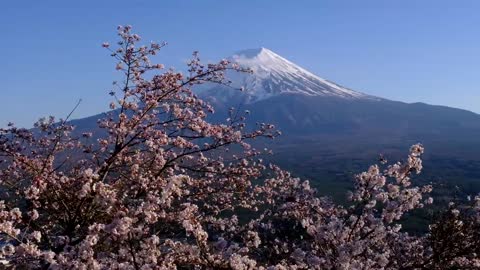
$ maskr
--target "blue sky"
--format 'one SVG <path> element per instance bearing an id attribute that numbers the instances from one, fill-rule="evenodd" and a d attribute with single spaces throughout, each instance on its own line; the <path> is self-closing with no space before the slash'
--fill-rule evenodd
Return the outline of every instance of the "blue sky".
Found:
<path id="1" fill-rule="evenodd" d="M 4 1 L 0 10 L 1 39 L 0 46 L 2 62 L 0 66 L 0 127 L 10 120 L 26 127 L 39 117 L 48 115 L 65 116 L 81 97 L 83 101 L 73 118 L 83 117 L 107 110 L 111 81 L 115 79 L 114 62 L 100 45 L 104 41 L 115 41 L 115 27 L 120 24 L 129 24 L 146 40 L 167 41 L 169 45 L 159 57 L 161 63 L 181 69 L 193 50 L 199 50 L 204 60 L 216 60 L 246 48 L 266 47 L 320 76 L 356 90 L 391 99 L 409 102 L 418 101 L 467 109 L 480 113 L 480 6 L 480 1 L 422 1 L 414 0 L 392 1 L 376 0 L 352 1 L 334 0 L 330 1 L 308 0 L 297 1 L 259 0 L 226 1 L 222 0 L 108 1 L 35 1 Z"/>

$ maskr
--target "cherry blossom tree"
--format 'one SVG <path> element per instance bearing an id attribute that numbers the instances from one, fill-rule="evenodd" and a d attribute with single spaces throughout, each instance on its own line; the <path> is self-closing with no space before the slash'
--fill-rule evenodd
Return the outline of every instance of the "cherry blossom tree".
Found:
<path id="1" fill-rule="evenodd" d="M 356 177 L 353 191 L 348 194 L 350 205 L 335 205 L 329 198 L 319 197 L 307 181 L 303 181 L 274 165 L 265 164 L 260 155 L 269 150 L 257 150 L 248 142 L 262 138 L 275 138 L 279 134 L 271 124 L 260 124 L 251 131 L 244 123 L 248 113 L 232 109 L 225 124 L 210 123 L 206 117 L 215 109 L 194 94 L 191 88 L 204 83 L 229 84 L 225 71 L 251 72 L 224 60 L 216 64 L 201 64 L 198 53 L 194 53 L 186 74 L 164 69 L 163 65 L 150 63 L 149 57 L 156 55 L 165 44 L 154 43 L 139 47 L 140 37 L 132 33 L 130 26 L 118 26 L 119 41 L 114 47 L 105 42 L 102 46 L 110 51 L 124 80 L 114 84 L 110 114 L 98 122 L 100 132 L 78 134 L 67 119 L 41 119 L 31 131 L 11 125 L 0 131 L 0 221 L 1 257 L 12 267 L 40 269 L 407 269 L 480 268 L 479 251 L 480 197 L 473 198 L 469 210 L 452 205 L 445 215 L 430 227 L 430 234 L 415 237 L 403 231 L 399 222 L 405 213 L 432 203 L 428 195 L 432 186 L 412 186 L 411 175 L 420 173 L 422 166 L 420 157 L 424 150 L 420 144 L 413 145 L 405 162 L 374 165 Z"/>

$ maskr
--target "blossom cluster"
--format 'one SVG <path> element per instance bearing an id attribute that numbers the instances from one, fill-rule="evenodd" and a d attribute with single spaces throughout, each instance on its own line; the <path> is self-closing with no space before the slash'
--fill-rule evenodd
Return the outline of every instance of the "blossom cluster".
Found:
<path id="1" fill-rule="evenodd" d="M 225 71 L 249 72 L 224 60 L 216 64 L 202 65 L 197 52 L 188 64 L 188 75 L 164 69 L 162 65 L 150 63 L 149 57 L 156 55 L 165 44 L 152 43 L 146 46 L 138 46 L 141 37 L 131 32 L 131 26 L 118 26 L 117 50 L 107 43 L 102 44 L 117 61 L 116 69 L 123 74 L 123 81 L 113 84 L 111 111 L 105 118 L 98 121 L 98 131 L 78 134 L 66 119 L 42 119 L 30 130 L 10 126 L 0 131 L 0 223 L 1 259 L 14 266 L 36 269 L 279 269 L 409 269 L 480 268 L 479 252 L 480 197 L 474 198 L 468 211 L 452 205 L 443 221 L 432 224 L 428 235 L 413 236 L 403 231 L 399 222 L 405 213 L 432 203 L 431 186 L 414 187 L 411 176 L 422 171 L 421 155 L 425 149 L 419 144 L 412 146 L 406 161 L 388 165 L 374 165 L 356 177 L 354 190 L 348 195 L 350 203 L 344 206 L 335 204 L 327 198 L 318 196 L 310 184 L 273 165 L 266 164 L 260 157 L 266 151 L 257 149 L 248 142 L 260 138 L 274 138 L 280 134 L 273 125 L 260 123 L 253 131 L 246 131 L 245 119 L 250 112 L 231 114 L 226 124 L 209 123 L 207 116 L 214 112 L 213 108 L 194 94 L 193 87 L 203 83 L 229 84 Z M 446 240 L 453 235 L 457 238 L 457 245 Z"/>

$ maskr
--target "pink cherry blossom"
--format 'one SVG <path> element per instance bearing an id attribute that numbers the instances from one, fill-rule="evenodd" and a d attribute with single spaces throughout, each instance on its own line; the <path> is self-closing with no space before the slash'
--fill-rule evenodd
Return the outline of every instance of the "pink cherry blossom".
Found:
<path id="1" fill-rule="evenodd" d="M 297 178 L 273 164 L 267 164 L 259 157 L 270 149 L 260 150 L 249 144 L 251 140 L 274 138 L 280 134 L 272 124 L 260 124 L 256 130 L 247 129 L 245 122 L 250 112 L 239 113 L 233 108 L 226 123 L 218 124 L 207 121 L 214 108 L 194 94 L 195 85 L 206 83 L 229 84 L 225 71 L 252 72 L 223 60 L 216 64 L 203 64 L 197 51 L 188 63 L 188 72 L 184 74 L 150 62 L 149 58 L 157 54 L 165 44 L 152 43 L 148 46 L 138 46 L 139 36 L 131 32 L 131 26 L 118 26 L 118 48 L 110 49 L 108 43 L 101 45 L 111 52 L 124 79 L 115 85 L 119 89 L 112 92 L 111 111 L 98 121 L 98 131 L 78 134 L 67 120 L 42 119 L 35 124 L 35 131 L 18 128 L 12 125 L 0 130 L 0 186 L 2 193 L 0 204 L 1 259 L 19 269 L 331 269 L 478 269 L 480 265 L 480 195 L 469 200 L 470 206 L 450 205 L 439 220 L 433 222 L 427 235 L 411 235 L 402 230 L 401 222 L 408 212 L 432 204 L 431 185 L 416 186 L 411 176 L 423 170 L 421 156 L 425 150 L 421 144 L 413 144 L 405 161 L 387 165 L 385 160 L 352 178 L 353 190 L 348 193 L 349 203 L 344 205 L 335 204 L 328 198 L 318 196 L 310 182 Z"/>

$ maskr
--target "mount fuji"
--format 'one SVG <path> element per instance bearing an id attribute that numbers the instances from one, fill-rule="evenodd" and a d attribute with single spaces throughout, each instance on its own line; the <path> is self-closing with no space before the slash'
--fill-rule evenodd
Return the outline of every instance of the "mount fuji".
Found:
<path id="1" fill-rule="evenodd" d="M 227 58 L 242 67 L 251 69 L 253 73 L 228 72 L 227 76 L 232 82 L 230 87 L 218 85 L 204 85 L 194 90 L 197 95 L 211 103 L 216 111 L 211 117 L 212 121 L 225 122 L 230 108 L 234 107 L 241 111 L 248 110 L 252 113 L 247 118 L 248 126 L 253 127 L 260 122 L 273 124 L 284 134 L 266 145 L 274 151 L 273 161 L 299 175 L 313 180 L 322 193 L 333 196 L 341 194 L 351 185 L 351 172 L 359 172 L 372 163 L 376 162 L 379 153 L 383 153 L 392 160 L 402 158 L 410 145 L 419 142 L 425 145 L 427 151 L 424 161 L 425 169 L 422 177 L 428 182 L 447 183 L 450 191 L 452 185 L 461 186 L 472 192 L 480 192 L 480 119 L 480 115 L 461 109 L 417 103 L 408 103 L 389 100 L 353 90 L 322 78 L 291 62 L 268 49 L 262 48 L 240 51 Z M 97 115 L 88 118 L 72 121 L 81 130 L 95 129 L 96 120 L 102 116 Z M 236 88 L 243 88 L 242 92 Z"/>
<path id="2" fill-rule="evenodd" d="M 227 58 L 242 67 L 252 69 L 252 73 L 231 72 L 227 77 L 231 79 L 233 88 L 212 85 L 198 90 L 198 95 L 207 100 L 214 105 L 216 112 L 212 118 L 216 121 L 224 121 L 230 107 L 252 112 L 248 117 L 249 127 L 261 122 L 274 124 L 283 134 L 268 146 L 274 150 L 274 161 L 297 174 L 314 180 L 320 187 L 320 191 L 330 195 L 341 194 L 349 187 L 352 175 L 347 172 L 359 172 L 377 159 L 379 152 L 393 160 L 401 159 L 410 145 L 420 142 L 428 149 L 424 159 L 425 169 L 422 175 L 425 182 L 444 183 L 448 194 L 457 185 L 471 192 L 480 192 L 480 170 L 472 168 L 480 168 L 480 115 L 465 110 L 422 103 L 408 103 L 390 100 L 353 90 L 320 77 L 265 48 L 240 51 Z M 243 91 L 235 90 L 242 87 Z"/>
<path id="3" fill-rule="evenodd" d="M 422 140 L 426 137 L 449 137 L 454 134 L 458 138 L 460 130 L 466 130 L 467 137 L 471 138 L 472 132 L 480 136 L 480 115 L 468 111 L 441 106 L 434 106 L 421 103 L 405 103 L 373 96 L 344 87 L 314 74 L 265 48 L 242 50 L 226 58 L 242 67 L 250 69 L 253 73 L 228 72 L 227 77 L 232 81 L 231 88 L 215 85 L 205 86 L 198 90 L 198 95 L 214 104 L 218 116 L 223 116 L 230 107 L 252 111 L 252 122 L 266 122 L 275 124 L 287 135 L 322 135 L 335 133 L 339 136 L 366 136 L 382 138 L 386 136 L 394 138 L 408 138 Z M 243 91 L 235 90 L 243 87 Z"/>

